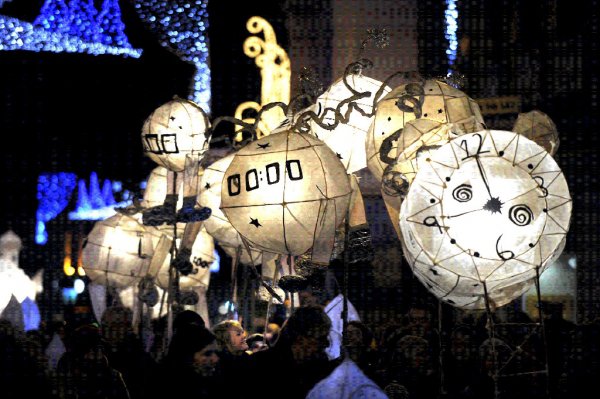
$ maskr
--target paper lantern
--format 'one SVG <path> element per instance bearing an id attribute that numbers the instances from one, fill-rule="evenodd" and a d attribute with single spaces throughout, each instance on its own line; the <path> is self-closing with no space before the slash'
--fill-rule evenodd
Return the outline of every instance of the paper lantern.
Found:
<path id="1" fill-rule="evenodd" d="M 382 98 L 392 90 L 386 85 L 376 100 L 375 98 L 383 83 L 362 75 L 350 74 L 346 80 L 353 90 L 362 93 L 370 92 L 370 95 L 343 105 L 339 110 L 340 114 L 336 114 L 339 104 L 355 95 L 346 85 L 343 78 L 339 79 L 328 88 L 317 100 L 315 113 L 322 119 L 322 123 L 328 126 L 335 126 L 332 130 L 319 126 L 314 119 L 310 120 L 311 133 L 324 142 L 335 152 L 349 173 L 357 171 L 366 167 L 365 143 L 367 132 L 374 117 L 363 115 L 354 107 L 358 106 L 364 113 L 372 114 L 374 101 Z M 344 117 L 348 114 L 348 120 L 339 120 L 340 116 Z M 352 111 L 348 113 L 350 107 L 352 107 Z"/>
<path id="2" fill-rule="evenodd" d="M 191 101 L 177 97 L 159 107 L 144 121 L 141 135 L 144 151 L 148 157 L 158 164 L 172 171 L 179 172 L 184 171 L 186 156 L 199 159 L 208 148 L 208 137 L 206 133 L 210 126 L 208 118 L 204 111 L 196 104 Z"/>
<path id="3" fill-rule="evenodd" d="M 193 264 L 193 272 L 185 276 L 180 275 L 179 284 L 179 288 L 186 288 L 200 286 L 208 287 L 210 278 L 210 272 L 209 267 L 215 259 L 214 254 L 214 240 L 203 227 L 198 234 L 191 250 L 190 262 Z M 163 264 L 160 268 L 156 276 L 156 284 L 163 289 L 167 289 L 169 282 L 169 269 L 171 261 L 171 256 L 167 256 Z"/>
<path id="4" fill-rule="evenodd" d="M 557 129 L 554 123 L 549 116 L 542 112 L 537 110 L 520 114 L 519 115 L 512 130 L 523 135 L 541 146 L 553 156 L 556 154 L 560 141 Z"/>
<path id="5" fill-rule="evenodd" d="M 394 89 L 378 103 L 376 114 L 367 134 L 366 148 L 367 166 L 380 182 L 386 166 L 392 164 L 398 155 L 396 149 L 398 145 L 406 147 L 402 142 L 402 130 L 407 122 L 416 119 L 428 119 L 442 123 L 451 123 L 455 125 L 455 129 L 465 133 L 474 132 L 483 129 L 484 123 L 477 103 L 460 90 L 436 80 L 427 80 L 423 82 L 413 82 L 402 85 Z"/>
<path id="6" fill-rule="evenodd" d="M 540 273 L 562 252 L 569 227 L 572 204 L 565 178 L 553 158 L 539 145 L 514 132 L 487 130 L 461 136 L 437 149 L 422 165 L 401 208 L 400 226 L 402 231 L 404 253 L 416 276 L 439 298 L 455 306 L 467 309 L 481 309 L 485 307 L 485 294 L 493 306 L 503 306 L 530 288 L 536 276 L 536 267 Z"/>
<path id="7" fill-rule="evenodd" d="M 156 206 L 162 205 L 165 197 L 167 194 L 167 177 L 168 169 L 162 166 L 155 167 L 148 177 L 146 183 L 141 204 L 145 208 L 150 208 Z M 180 187 L 178 201 L 176 207 L 177 209 L 181 208 L 183 196 L 183 187 Z"/>
<path id="8" fill-rule="evenodd" d="M 237 152 L 224 176 L 221 194 L 221 209 L 235 229 L 255 248 L 274 253 L 300 255 L 312 248 L 315 243 L 322 244 L 322 240 L 333 241 L 334 230 L 343 220 L 348 208 L 351 191 L 349 180 L 343 165 L 334 153 L 321 141 L 310 135 L 285 131 L 280 133 L 272 134 L 249 144 Z"/>
<path id="9" fill-rule="evenodd" d="M 396 165 L 393 166 L 392 170 L 401 173 L 407 184 L 410 185 L 418 171 L 420 163 L 429 156 L 430 152 L 435 150 L 452 139 L 456 137 L 451 124 L 443 124 L 433 120 L 425 119 L 416 119 L 406 123 L 401 134 L 401 139 L 398 141 Z M 407 185 L 406 192 L 409 189 Z M 385 183 L 385 175 L 383 180 Z"/>
<path id="10" fill-rule="evenodd" d="M 117 214 L 107 219 L 96 222 L 85 242 L 82 253 L 83 267 L 88 277 L 94 282 L 118 288 L 125 287 L 135 284 L 147 274 L 155 246 L 162 234 L 155 228 L 141 225 L 135 218 L 121 214 Z"/>
<path id="11" fill-rule="evenodd" d="M 240 263 L 258 265 L 262 263 L 263 254 L 262 251 L 250 248 L 250 255 L 244 245 L 239 234 L 231 224 L 225 215 L 220 209 L 221 203 L 221 193 L 223 177 L 235 154 L 231 154 L 209 165 L 205 170 L 200 183 L 200 191 L 199 202 L 201 206 L 206 206 L 212 210 L 211 216 L 203 222 L 207 232 L 215 239 L 217 243 L 232 259 L 237 256 L 238 247 L 240 250 Z M 268 257 L 274 257 L 274 254 L 269 254 Z"/>

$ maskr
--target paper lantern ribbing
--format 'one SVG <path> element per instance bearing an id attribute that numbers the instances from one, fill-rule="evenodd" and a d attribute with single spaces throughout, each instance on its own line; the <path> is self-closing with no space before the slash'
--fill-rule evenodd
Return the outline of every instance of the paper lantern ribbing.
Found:
<path id="1" fill-rule="evenodd" d="M 203 227 L 198 234 L 191 250 L 190 261 L 194 267 L 194 271 L 186 276 L 180 275 L 179 280 L 179 288 L 185 288 L 203 286 L 208 287 L 210 278 L 210 272 L 209 268 L 211 263 L 215 260 L 214 253 L 214 240 Z M 159 287 L 167 290 L 169 281 L 169 269 L 171 261 L 171 257 L 167 256 L 164 263 L 159 270 L 156 277 L 156 282 Z"/>
<path id="2" fill-rule="evenodd" d="M 257 265 L 262 263 L 262 255 L 261 251 L 251 249 L 251 254 L 249 255 L 243 244 L 239 234 L 229 221 L 225 215 L 220 209 L 221 203 L 221 193 L 223 178 L 227 169 L 234 158 L 235 154 L 231 154 L 209 165 L 205 170 L 200 183 L 200 191 L 199 202 L 201 206 L 209 207 L 212 211 L 211 216 L 203 222 L 206 230 L 217 242 L 230 257 L 235 258 L 237 249 L 241 247 L 240 260 L 241 264 L 252 264 Z"/>
<path id="3" fill-rule="evenodd" d="M 474 132 L 480 130 L 485 126 L 477 103 L 461 91 L 440 81 L 432 80 L 427 80 L 423 82 L 413 82 L 402 85 L 394 89 L 378 103 L 376 114 L 367 134 L 366 146 L 367 164 L 370 170 L 380 182 L 386 165 L 393 164 L 398 155 L 397 147 L 404 148 L 408 146 L 403 140 L 402 130 L 408 121 L 421 118 L 433 120 L 443 124 L 448 123 L 455 125 L 455 129 L 465 133 Z M 405 140 L 410 143 L 410 137 Z"/>
<path id="4" fill-rule="evenodd" d="M 436 121 L 427 119 L 416 119 L 406 123 L 402 133 L 404 140 L 398 144 L 396 164 L 392 169 L 401 173 L 408 184 L 410 185 L 419 169 L 419 165 L 430 153 L 457 136 L 451 130 L 453 125 L 449 124 L 442 124 Z M 386 177 L 384 175 L 384 182 Z"/>
<path id="5" fill-rule="evenodd" d="M 335 229 L 343 220 L 348 208 L 351 192 L 350 182 L 343 165 L 334 153 L 321 141 L 310 135 L 287 131 L 267 136 L 249 144 L 237 152 L 224 176 L 221 194 L 221 209 L 235 229 L 254 247 L 272 253 L 299 255 L 306 252 L 324 236 L 332 239 Z"/>
<path id="6" fill-rule="evenodd" d="M 184 170 L 186 156 L 199 159 L 208 148 L 208 139 L 206 133 L 210 126 L 208 118 L 204 111 L 196 104 L 191 101 L 175 97 L 176 98 L 158 107 L 144 122 L 141 135 L 144 151 L 155 163 L 175 172 L 180 172 Z"/>
<path id="7" fill-rule="evenodd" d="M 343 78 L 339 79 L 330 86 L 328 90 L 318 97 L 315 111 L 324 125 L 335 126 L 331 131 L 322 127 L 311 118 L 310 123 L 311 133 L 324 142 L 335 152 L 350 174 L 366 167 L 365 143 L 367 132 L 374 117 L 363 115 L 354 107 L 358 106 L 367 114 L 372 114 L 374 101 L 382 98 L 391 91 L 390 87 L 385 87 L 376 100 L 375 98 L 383 83 L 361 75 L 352 74 L 348 76 L 346 80 L 353 90 L 362 93 L 370 92 L 370 95 L 351 102 L 353 108 L 348 115 L 348 119 L 343 121 L 338 120 L 340 116 L 346 117 L 349 109 L 348 103 L 340 107 L 338 116 L 335 111 L 343 101 L 355 95 L 346 85 Z"/>
<path id="8" fill-rule="evenodd" d="M 136 219 L 122 214 L 117 214 L 107 219 L 96 223 L 88 235 L 82 253 L 83 267 L 88 277 L 93 281 L 99 284 L 107 285 L 118 288 L 126 287 L 136 283 L 147 274 L 154 248 L 160 238 L 161 234 L 157 229 L 141 225 Z"/>
<path id="9" fill-rule="evenodd" d="M 144 189 L 143 198 L 140 204 L 145 208 L 150 208 L 156 206 L 162 205 L 168 190 L 167 183 L 167 175 L 168 171 L 164 166 L 159 166 L 154 168 L 148 177 L 146 183 L 146 188 Z M 183 187 L 180 187 L 177 205 L 176 204 L 176 209 L 181 208 L 183 197 Z"/>
<path id="10" fill-rule="evenodd" d="M 485 294 L 493 306 L 501 306 L 511 301 L 531 287 L 536 276 L 536 269 L 541 273 L 562 251 L 569 226 L 572 204 L 565 178 L 553 158 L 539 145 L 514 132 L 488 130 L 460 136 L 436 150 L 422 165 L 401 208 L 400 226 L 402 231 L 404 253 L 416 276 L 439 298 L 457 307 L 468 309 L 485 309 Z"/>
<path id="11" fill-rule="evenodd" d="M 556 154 L 560 142 L 557 129 L 554 123 L 549 116 L 542 112 L 535 110 L 533 111 L 519 114 L 514 126 L 512 130 L 522 135 L 535 142 L 542 147 L 553 156 Z"/>

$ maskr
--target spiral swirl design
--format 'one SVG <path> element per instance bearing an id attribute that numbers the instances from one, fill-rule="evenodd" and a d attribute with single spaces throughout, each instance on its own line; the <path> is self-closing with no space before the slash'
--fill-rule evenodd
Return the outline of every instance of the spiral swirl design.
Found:
<path id="1" fill-rule="evenodd" d="M 468 184 L 462 184 L 457 187 L 453 190 L 452 195 L 455 200 L 459 202 L 467 202 L 471 200 L 473 195 L 472 190 L 472 186 Z"/>
<path id="2" fill-rule="evenodd" d="M 531 223 L 534 218 L 533 213 L 528 206 L 523 204 L 518 204 L 520 205 L 515 205 L 510 208 L 509 213 L 509 218 L 511 222 L 518 226 L 525 226 Z"/>

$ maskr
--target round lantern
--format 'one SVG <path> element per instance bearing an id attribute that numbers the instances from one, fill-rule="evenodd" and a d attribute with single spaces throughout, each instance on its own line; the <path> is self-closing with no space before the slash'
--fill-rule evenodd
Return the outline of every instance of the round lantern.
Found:
<path id="1" fill-rule="evenodd" d="M 493 306 L 502 306 L 522 294 L 534 283 L 537 269 L 540 274 L 562 251 L 569 226 L 572 204 L 565 178 L 553 158 L 539 145 L 513 132 L 487 130 L 461 136 L 440 147 L 422 163 L 401 208 L 400 226 L 402 231 L 404 253 L 415 274 L 439 299 L 458 307 L 468 309 L 484 309 L 486 296 Z"/>
<path id="2" fill-rule="evenodd" d="M 208 148 L 208 138 L 207 134 L 210 124 L 206 113 L 194 102 L 176 97 L 172 100 L 158 107 L 144 122 L 141 136 L 144 152 L 156 163 L 172 171 L 179 172 L 184 171 L 186 156 L 199 159 Z"/>
<path id="3" fill-rule="evenodd" d="M 245 248 L 239 234 L 231 224 L 220 208 L 221 204 L 221 193 L 223 177 L 227 169 L 231 163 L 235 154 L 231 154 L 209 165 L 205 170 L 200 183 L 200 191 L 199 202 L 201 206 L 209 207 L 212 211 L 211 216 L 203 222 L 206 230 L 216 241 L 219 246 L 232 258 L 236 257 L 238 248 L 240 249 L 240 262 L 243 264 L 251 264 L 258 265 L 262 263 L 262 251 L 251 249 L 249 254 Z"/>
<path id="4" fill-rule="evenodd" d="M 365 138 L 374 117 L 368 115 L 372 114 L 374 102 L 382 98 L 392 90 L 386 85 L 377 99 L 375 98 L 383 83 L 362 75 L 352 74 L 347 77 L 345 83 L 343 78 L 339 79 L 330 86 L 328 90 L 318 97 L 316 105 L 313 110 L 320 118 L 322 124 L 334 128 L 330 130 L 319 125 L 314 119 L 310 119 L 311 133 L 324 142 L 334 151 L 349 173 L 357 171 L 366 167 Z M 356 95 L 346 85 L 346 81 L 354 91 L 362 93 L 370 93 L 370 95 L 345 104 L 338 109 L 340 103 Z M 359 107 L 366 115 L 364 115 L 355 107 Z"/>
<path id="5" fill-rule="evenodd" d="M 88 235 L 82 253 L 83 266 L 87 276 L 93 281 L 99 284 L 108 285 L 118 288 L 129 286 L 136 283 L 147 274 L 154 247 L 160 238 L 161 234 L 157 229 L 141 225 L 136 219 L 122 214 L 117 214 L 105 220 L 96 222 L 92 230 Z"/>
<path id="6" fill-rule="evenodd" d="M 254 247 L 272 253 L 299 255 L 305 253 L 317 243 L 321 246 L 320 236 L 332 242 L 335 229 L 343 220 L 348 208 L 351 192 L 350 182 L 344 166 L 327 145 L 310 135 L 285 131 L 264 137 L 247 145 L 236 153 L 223 178 L 221 193 L 221 209 L 235 229 Z"/>
<path id="7" fill-rule="evenodd" d="M 376 114 L 367 134 L 366 146 L 367 166 L 380 182 L 386 166 L 392 164 L 397 157 L 397 147 L 406 147 L 406 142 L 410 142 L 410 138 L 404 139 L 402 133 L 406 123 L 415 119 L 429 119 L 443 124 L 448 123 L 454 124 L 456 130 L 466 133 L 478 131 L 483 128 L 484 122 L 477 103 L 461 91 L 445 83 L 435 80 L 427 80 L 423 82 L 413 82 L 402 85 L 394 89 L 378 103 Z"/>
<path id="8" fill-rule="evenodd" d="M 401 135 L 403 139 L 398 142 L 396 165 L 394 165 L 393 170 L 401 173 L 409 186 L 411 184 L 419 168 L 419 164 L 430 155 L 431 151 L 433 151 L 457 136 L 452 130 L 452 124 L 443 124 L 433 120 L 425 119 L 416 119 L 406 123 Z"/>
<path id="9" fill-rule="evenodd" d="M 540 111 L 535 110 L 533 111 L 519 114 L 519 115 L 512 130 L 523 135 L 541 146 L 553 156 L 555 155 L 560 142 L 558 132 L 555 125 L 548 115 Z"/>
<path id="10" fill-rule="evenodd" d="M 214 240 L 203 227 L 198 234 L 191 250 L 190 261 L 194 267 L 192 273 L 186 276 L 180 275 L 179 280 L 179 288 L 185 288 L 201 286 L 208 287 L 210 278 L 210 266 L 215 259 L 214 254 Z M 156 284 L 163 289 L 167 289 L 169 282 L 169 269 L 171 261 L 171 256 L 167 256 L 163 264 L 160 268 L 156 276 Z"/>
<path id="11" fill-rule="evenodd" d="M 148 177 L 146 183 L 141 204 L 145 208 L 151 208 L 157 206 L 162 205 L 165 197 L 167 194 L 167 177 L 168 169 L 162 166 L 155 167 Z M 176 208 L 178 209 L 182 206 L 183 192 L 183 187 L 180 188 L 178 202 Z"/>

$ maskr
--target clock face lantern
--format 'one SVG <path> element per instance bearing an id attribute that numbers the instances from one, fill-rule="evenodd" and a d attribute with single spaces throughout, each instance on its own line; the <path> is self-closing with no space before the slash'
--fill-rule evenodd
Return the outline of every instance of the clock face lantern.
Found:
<path id="1" fill-rule="evenodd" d="M 324 236 L 333 245 L 335 230 L 344 219 L 349 205 L 351 190 L 349 179 L 343 164 L 325 143 L 307 134 L 285 131 L 264 137 L 247 145 L 236 153 L 223 178 L 221 192 L 221 209 L 235 229 L 255 248 L 272 253 L 298 255 L 305 253 L 317 243 L 322 245 Z"/>
<path id="2" fill-rule="evenodd" d="M 207 114 L 196 104 L 186 99 L 176 98 L 156 108 L 143 124 L 141 137 L 144 151 L 146 155 L 159 165 L 175 172 L 182 172 L 185 168 L 185 161 L 187 155 L 193 158 L 200 158 L 208 148 L 208 138 L 206 133 L 210 126 Z"/>
<path id="3" fill-rule="evenodd" d="M 322 127 L 311 118 L 310 123 L 311 133 L 324 142 L 334 151 L 350 174 L 366 167 L 365 143 L 367 132 L 373 120 L 373 116 L 367 116 L 373 112 L 373 103 L 384 96 L 392 90 L 386 86 L 376 99 L 382 82 L 361 75 L 353 74 L 348 76 L 346 80 L 353 90 L 360 93 L 370 93 L 370 95 L 352 101 L 341 106 L 337 119 L 335 111 L 341 103 L 355 95 L 346 85 L 343 78 L 339 79 L 328 88 L 317 100 L 314 112 L 322 119 L 321 123 L 328 126 L 335 126 L 332 130 Z M 360 108 L 366 115 L 361 114 L 356 107 Z M 343 120 L 338 119 L 343 116 Z"/>
<path id="4" fill-rule="evenodd" d="M 407 196 L 402 204 L 400 222 L 405 256 L 419 280 L 440 299 L 457 307 L 468 309 L 485 309 L 486 295 L 491 304 L 497 307 L 508 303 L 523 293 L 534 284 L 537 269 L 541 274 L 550 262 L 561 254 L 569 227 L 572 204 L 567 184 L 560 169 L 552 157 L 539 145 L 516 133 L 504 131 L 486 130 L 459 136 L 430 154 L 421 164 Z"/>
<path id="5" fill-rule="evenodd" d="M 466 133 L 480 130 L 485 126 L 477 103 L 461 91 L 445 83 L 435 80 L 427 80 L 423 82 L 413 82 L 402 85 L 394 89 L 378 103 L 376 114 L 367 134 L 366 148 L 367 166 L 380 182 L 384 171 L 388 165 L 393 164 L 398 155 L 397 147 L 406 148 L 412 137 L 403 136 L 403 129 L 406 123 L 415 119 L 429 119 L 442 124 L 450 123 L 454 125 L 456 130 Z"/>
<path id="6" fill-rule="evenodd" d="M 88 277 L 93 281 L 99 284 L 120 288 L 126 287 L 135 284 L 147 274 L 154 251 L 154 247 L 158 242 L 162 234 L 155 228 L 142 225 L 134 218 L 121 214 L 117 214 L 107 219 L 96 223 L 87 237 L 82 254 L 83 267 Z"/>

